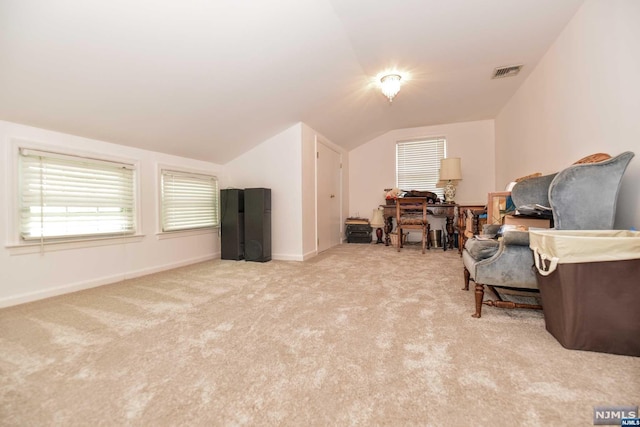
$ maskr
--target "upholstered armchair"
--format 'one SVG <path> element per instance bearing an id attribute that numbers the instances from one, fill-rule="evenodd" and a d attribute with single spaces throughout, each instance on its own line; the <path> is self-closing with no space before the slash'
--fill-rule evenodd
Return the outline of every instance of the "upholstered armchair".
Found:
<path id="1" fill-rule="evenodd" d="M 555 174 L 531 178 L 521 181 L 513 187 L 511 197 L 516 207 L 536 204 L 552 207 L 554 229 L 588 230 L 605 229 L 613 229 L 619 188 L 624 173 L 629 163 L 634 156 L 633 152 L 625 152 L 617 156 L 597 163 L 575 164 Z M 525 308 L 542 309 L 540 305 L 515 302 L 503 300 L 499 292 L 503 290 L 536 291 L 538 287 L 536 277 L 532 268 L 534 261 L 532 252 L 529 246 L 529 232 L 512 230 L 504 232 L 501 240 L 490 240 L 468 239 L 462 254 L 464 267 L 465 289 L 469 290 L 469 280 L 475 281 L 475 312 L 472 317 L 481 318 L 482 304 L 503 308 Z M 497 299 L 484 301 L 484 286 L 492 290 Z M 485 226 L 484 234 L 496 234 L 498 226 Z"/>

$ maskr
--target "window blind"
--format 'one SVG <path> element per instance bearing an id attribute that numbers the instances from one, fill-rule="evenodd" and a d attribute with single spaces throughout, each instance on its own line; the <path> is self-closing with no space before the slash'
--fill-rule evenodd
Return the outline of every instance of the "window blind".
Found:
<path id="1" fill-rule="evenodd" d="M 174 231 L 219 226 L 218 201 L 218 182 L 215 176 L 182 172 L 170 170 L 161 170 L 162 231 Z"/>
<path id="2" fill-rule="evenodd" d="M 97 235 L 130 234 L 135 232 L 135 202 L 134 179 L 135 169 L 134 165 L 21 148 L 19 158 L 20 192 L 19 196 L 20 212 L 20 235 L 23 240 L 44 240 L 54 238 L 93 236 Z"/>
<path id="3" fill-rule="evenodd" d="M 446 155 L 446 138 L 430 138 L 430 139 L 407 141 L 401 141 L 396 144 L 396 184 L 397 188 L 409 191 L 409 190 L 430 191 L 435 193 L 443 200 L 443 189 L 436 187 L 439 177 L 440 162 Z"/>

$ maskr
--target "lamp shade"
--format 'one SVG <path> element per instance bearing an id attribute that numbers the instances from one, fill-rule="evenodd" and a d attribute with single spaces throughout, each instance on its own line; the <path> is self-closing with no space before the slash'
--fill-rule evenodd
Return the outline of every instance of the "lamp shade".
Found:
<path id="1" fill-rule="evenodd" d="M 457 180 L 462 180 L 461 165 L 461 159 L 456 157 L 457 158 L 446 158 L 441 160 L 440 171 L 440 181 Z"/>
<path id="2" fill-rule="evenodd" d="M 372 216 L 370 221 L 370 225 L 375 228 L 382 227 L 385 225 L 384 220 L 383 213 L 381 209 L 373 209 Z"/>

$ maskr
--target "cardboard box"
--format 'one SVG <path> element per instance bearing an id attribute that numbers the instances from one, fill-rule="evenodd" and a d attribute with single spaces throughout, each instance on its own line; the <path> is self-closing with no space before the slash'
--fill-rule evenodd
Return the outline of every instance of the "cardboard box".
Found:
<path id="1" fill-rule="evenodd" d="M 503 220 L 503 224 L 510 225 L 521 225 L 527 227 L 527 230 L 529 227 L 542 228 L 551 228 L 551 219 L 537 218 L 527 217 L 512 215 L 505 215 Z"/>

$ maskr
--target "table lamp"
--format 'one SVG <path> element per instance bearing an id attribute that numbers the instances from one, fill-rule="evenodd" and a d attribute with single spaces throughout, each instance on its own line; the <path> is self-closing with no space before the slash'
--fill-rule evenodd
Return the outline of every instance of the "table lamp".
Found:
<path id="1" fill-rule="evenodd" d="M 457 158 L 445 158 L 441 160 L 440 171 L 440 182 L 446 182 L 444 189 L 445 203 L 455 203 L 456 185 L 457 181 L 462 180 L 461 167 L 461 159 L 456 157 Z"/>
<path id="2" fill-rule="evenodd" d="M 378 208 L 373 209 L 372 216 L 370 221 L 370 225 L 376 229 L 376 235 L 377 239 L 376 244 L 383 243 L 382 238 L 383 232 L 382 228 L 385 224 L 383 214 L 383 210 Z"/>

